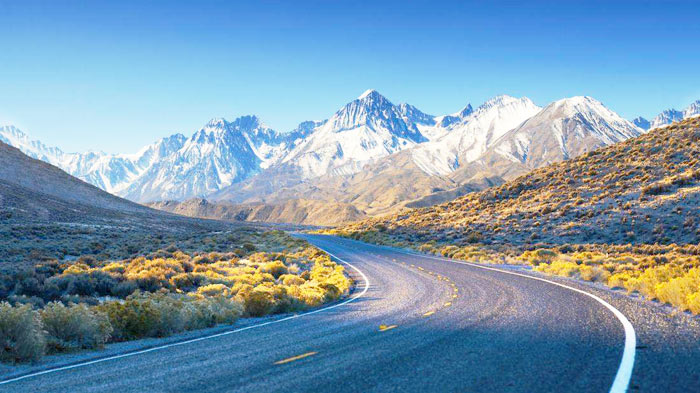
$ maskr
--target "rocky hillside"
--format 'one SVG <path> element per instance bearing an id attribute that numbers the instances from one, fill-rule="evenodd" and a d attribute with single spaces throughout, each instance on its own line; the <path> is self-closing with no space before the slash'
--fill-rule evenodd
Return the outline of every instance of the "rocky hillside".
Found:
<path id="1" fill-rule="evenodd" d="M 467 195 L 453 201 L 432 207 L 406 211 L 379 219 L 370 219 L 340 228 L 346 232 L 378 231 L 401 240 L 434 240 L 458 243 L 477 242 L 488 244 L 562 244 L 603 243 L 607 244 L 648 243 L 700 243 L 700 118 L 696 117 L 654 130 L 635 138 L 538 169 L 499 186 Z"/>
<path id="2" fill-rule="evenodd" d="M 228 202 L 211 202 L 204 199 L 191 199 L 183 202 L 173 201 L 156 202 L 148 204 L 149 207 L 185 216 L 236 221 L 243 221 L 273 223 L 289 223 L 307 225 L 333 226 L 363 219 L 367 216 L 350 204 L 336 203 L 313 200 L 295 199 L 290 199 L 280 203 L 257 203 L 235 204 Z"/>

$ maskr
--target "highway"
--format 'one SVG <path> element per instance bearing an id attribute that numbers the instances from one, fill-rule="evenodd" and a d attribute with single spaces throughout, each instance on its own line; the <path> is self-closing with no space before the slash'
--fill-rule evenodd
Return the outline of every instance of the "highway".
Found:
<path id="1" fill-rule="evenodd" d="M 625 296 L 564 279 L 538 279 L 328 236 L 300 235 L 339 259 L 356 281 L 356 287 L 350 297 L 330 307 L 267 322 L 194 341 L 106 359 L 30 375 L 0 385 L 0 391 L 23 392 L 335 392 L 589 392 L 628 391 L 700 391 L 700 329 L 695 318 L 673 313 Z M 623 321 L 632 322 L 626 330 Z"/>

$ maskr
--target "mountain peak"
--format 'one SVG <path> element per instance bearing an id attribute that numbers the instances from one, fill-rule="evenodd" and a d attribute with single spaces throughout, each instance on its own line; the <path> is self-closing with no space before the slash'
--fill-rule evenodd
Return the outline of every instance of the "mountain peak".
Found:
<path id="1" fill-rule="evenodd" d="M 380 96 L 380 95 L 376 90 L 372 89 L 368 89 L 360 95 L 357 99 L 360 100 L 370 96 Z"/>
<path id="2" fill-rule="evenodd" d="M 456 114 L 458 116 L 461 118 L 463 118 L 469 115 L 474 111 L 472 106 L 471 104 L 467 104 L 463 109 Z"/>
<path id="3" fill-rule="evenodd" d="M 650 122 L 645 118 L 640 116 L 632 120 L 632 123 L 638 127 L 643 129 L 644 130 L 648 130 L 650 127 Z"/>
<path id="4" fill-rule="evenodd" d="M 526 97 L 518 98 L 508 95 L 503 94 L 494 97 L 484 102 L 477 110 L 481 111 L 497 106 L 504 106 L 515 103 L 520 102 L 527 104 L 535 105 L 530 99 Z M 470 104 L 467 108 L 471 108 Z"/>
<path id="5" fill-rule="evenodd" d="M 205 126 L 205 128 L 222 128 L 226 125 L 226 121 L 224 118 L 218 117 L 216 118 L 212 118 Z"/>

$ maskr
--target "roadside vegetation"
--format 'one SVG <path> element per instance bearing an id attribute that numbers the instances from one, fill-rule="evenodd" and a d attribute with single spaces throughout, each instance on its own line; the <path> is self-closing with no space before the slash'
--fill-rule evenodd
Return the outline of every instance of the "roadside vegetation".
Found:
<path id="1" fill-rule="evenodd" d="M 700 116 L 654 130 L 636 138 L 588 153 L 573 159 L 535 170 L 510 182 L 439 205 L 366 220 L 321 232 L 373 243 L 405 248 L 452 258 L 484 263 L 532 265 L 535 271 L 601 283 L 700 315 Z"/>
<path id="2" fill-rule="evenodd" d="M 351 283 L 343 268 L 331 261 L 328 255 L 302 240 L 292 238 L 283 232 L 241 229 L 232 231 L 212 233 L 188 239 L 181 239 L 175 244 L 141 255 L 117 260 L 86 256 L 70 261 L 50 259 L 39 262 L 28 268 L 5 268 L 0 275 L 0 360 L 7 362 L 37 361 L 45 354 L 103 347 L 106 343 L 150 337 L 164 337 L 178 332 L 234 323 L 239 317 L 255 317 L 303 310 L 336 300 L 349 292 Z"/>

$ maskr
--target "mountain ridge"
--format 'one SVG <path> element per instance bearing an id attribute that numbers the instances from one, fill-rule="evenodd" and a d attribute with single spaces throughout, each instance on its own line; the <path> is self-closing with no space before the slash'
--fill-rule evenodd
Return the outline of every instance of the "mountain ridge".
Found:
<path id="1" fill-rule="evenodd" d="M 537 130 L 504 139 L 554 103 L 541 108 L 526 97 L 496 96 L 474 109 L 470 103 L 451 115 L 430 116 L 408 103 L 395 104 L 375 90 L 370 89 L 338 110 L 328 120 L 303 122 L 292 131 L 281 133 L 268 127 L 255 115 L 241 116 L 231 121 L 221 118 L 213 118 L 189 137 L 178 133 L 159 140 L 133 154 L 107 155 L 103 153 L 67 153 L 15 136 L 13 141 L 32 153 L 101 188 L 135 201 L 186 200 L 193 197 L 238 203 L 282 203 L 286 200 L 313 199 L 339 204 L 351 203 L 366 214 L 383 214 L 391 211 L 390 203 L 399 207 L 414 203 L 438 202 L 448 197 L 500 183 L 549 162 L 571 158 L 579 154 L 638 134 L 636 125 L 621 118 L 598 102 L 600 115 L 587 120 L 584 106 L 548 119 L 549 123 L 566 118 L 572 128 L 563 142 L 561 133 L 552 132 L 548 124 L 542 123 Z M 523 156 L 529 145 L 548 146 L 548 152 L 535 160 Z M 572 97 L 557 102 L 579 101 L 582 106 L 590 97 Z M 0 138 L 9 133 L 0 128 Z"/>

